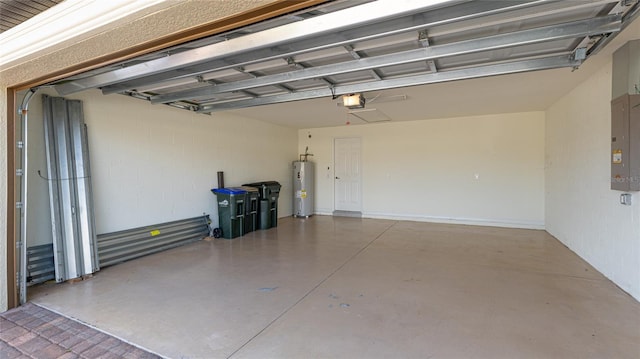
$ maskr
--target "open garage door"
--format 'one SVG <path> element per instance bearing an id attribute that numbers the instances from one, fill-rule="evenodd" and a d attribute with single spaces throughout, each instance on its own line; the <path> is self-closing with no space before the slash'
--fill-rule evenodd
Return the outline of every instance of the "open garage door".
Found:
<path id="1" fill-rule="evenodd" d="M 103 94 L 119 93 L 149 101 L 154 104 L 166 104 L 192 111 L 203 113 L 322 97 L 329 97 L 394 88 L 557 68 L 577 68 L 607 43 L 637 16 L 640 5 L 637 1 L 461 1 L 442 0 L 410 1 L 336 1 L 294 14 L 182 45 L 122 63 L 72 77 L 52 84 L 60 94 L 70 94 L 87 89 L 100 88 Z"/>
<path id="2" fill-rule="evenodd" d="M 70 95 L 91 89 L 99 89 L 104 94 L 120 94 L 156 104 L 163 104 L 193 112 L 205 113 L 322 97 L 336 99 L 341 95 L 514 73 L 560 68 L 575 69 L 597 52 L 638 16 L 640 6 L 637 1 L 569 2 L 565 1 L 335 1 L 274 19 L 180 45 L 49 83 L 59 94 Z"/>

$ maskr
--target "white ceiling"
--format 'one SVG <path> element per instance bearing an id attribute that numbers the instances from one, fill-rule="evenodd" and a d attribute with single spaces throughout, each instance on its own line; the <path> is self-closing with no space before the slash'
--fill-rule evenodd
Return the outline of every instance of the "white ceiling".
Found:
<path id="1" fill-rule="evenodd" d="M 640 19 L 636 19 L 610 43 L 596 55 L 591 57 L 576 71 L 569 69 L 558 69 L 457 81 L 365 93 L 367 99 L 379 94 L 383 97 L 400 94 L 406 95 L 408 100 L 376 103 L 375 101 L 365 104 L 367 109 L 374 108 L 383 112 L 395 122 L 516 112 L 543 111 L 611 60 L 611 56 L 616 49 L 628 41 L 640 38 Z M 311 128 L 336 126 L 365 124 L 362 120 L 348 114 L 348 109 L 338 105 L 342 99 L 322 98 L 247 108 L 228 111 L 238 115 L 279 125 L 296 128 Z"/>

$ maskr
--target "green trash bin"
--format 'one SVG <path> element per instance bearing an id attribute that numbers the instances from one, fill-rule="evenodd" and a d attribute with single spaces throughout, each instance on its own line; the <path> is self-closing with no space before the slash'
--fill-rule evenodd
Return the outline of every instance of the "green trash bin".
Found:
<path id="1" fill-rule="evenodd" d="M 278 215 L 278 202 L 279 194 L 281 186 L 278 182 L 274 181 L 268 181 L 263 184 L 267 188 L 267 192 L 266 192 L 269 203 L 270 223 L 270 227 L 277 227 Z"/>
<path id="2" fill-rule="evenodd" d="M 259 190 L 258 228 L 262 229 L 266 229 L 274 227 L 277 227 L 278 213 L 278 201 L 281 185 L 275 181 L 265 181 L 261 182 L 257 182 L 243 185 L 243 186 L 254 187 Z"/>
<path id="3" fill-rule="evenodd" d="M 269 201 L 265 199 L 261 199 L 259 205 L 259 212 L 258 223 L 259 229 L 269 229 L 271 224 L 270 220 Z"/>
<path id="4" fill-rule="evenodd" d="M 246 202 L 246 190 L 239 188 L 220 188 L 210 190 L 217 196 L 218 207 L 219 227 L 222 231 L 222 238 L 231 239 L 244 235 L 245 204 Z"/>
<path id="5" fill-rule="evenodd" d="M 239 188 L 247 191 L 246 196 L 245 204 L 244 229 L 244 234 L 254 231 L 258 230 L 258 219 L 259 197 L 259 191 L 256 187 L 243 186 Z"/>

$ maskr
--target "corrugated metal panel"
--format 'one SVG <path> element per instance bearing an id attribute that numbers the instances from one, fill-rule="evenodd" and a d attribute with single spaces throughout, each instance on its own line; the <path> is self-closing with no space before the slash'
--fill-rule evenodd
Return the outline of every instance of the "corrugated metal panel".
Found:
<path id="1" fill-rule="evenodd" d="M 100 267 L 104 267 L 190 243 L 200 240 L 208 235 L 210 230 L 209 225 L 210 222 L 208 215 L 176 221 L 98 235 L 98 254 Z"/>
<path id="2" fill-rule="evenodd" d="M 52 219 L 51 224 L 55 256 L 56 280 L 60 282 L 66 280 L 93 273 L 99 270 L 97 260 L 96 241 L 87 134 L 82 105 L 81 101 L 43 95 L 43 113 L 45 128 L 45 141 L 50 203 Z"/>
<path id="3" fill-rule="evenodd" d="M 62 2 L 64 0 L 0 0 L 0 33 L 4 32 L 17 25 L 46 10 Z"/>
<path id="4" fill-rule="evenodd" d="M 54 256 L 53 243 L 29 247 L 27 250 L 27 278 L 26 278 L 28 285 L 32 285 L 44 282 L 48 280 L 55 279 L 54 260 Z"/>

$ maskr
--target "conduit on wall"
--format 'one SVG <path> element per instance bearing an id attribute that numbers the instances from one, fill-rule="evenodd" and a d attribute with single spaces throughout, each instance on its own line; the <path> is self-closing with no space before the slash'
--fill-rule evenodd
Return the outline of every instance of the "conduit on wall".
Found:
<path id="1" fill-rule="evenodd" d="M 43 95 L 43 106 L 47 167 L 54 252 L 55 274 L 56 281 L 60 282 L 90 274 L 99 270 L 99 264 L 97 254 L 97 241 L 93 211 L 93 205 L 86 125 L 84 121 L 82 101 Z"/>

